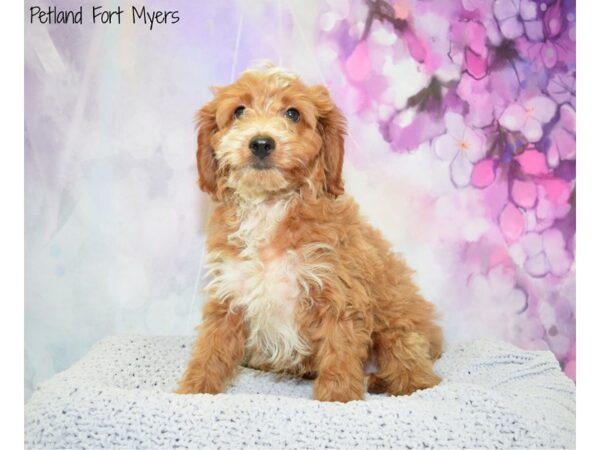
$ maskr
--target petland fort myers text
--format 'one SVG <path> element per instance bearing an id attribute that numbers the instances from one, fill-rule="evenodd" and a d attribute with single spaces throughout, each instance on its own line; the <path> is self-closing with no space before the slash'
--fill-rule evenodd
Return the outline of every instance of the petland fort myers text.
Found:
<path id="1" fill-rule="evenodd" d="M 146 26 L 152 31 L 157 25 L 172 24 L 176 24 L 180 21 L 179 11 L 175 10 L 152 10 L 144 6 L 140 7 L 132 6 L 128 11 L 119 6 L 115 9 L 110 9 L 103 6 L 90 6 L 88 9 L 81 6 L 75 9 L 63 10 L 59 9 L 55 6 L 44 8 L 37 6 L 32 6 L 29 10 L 29 19 L 31 24 L 35 23 L 44 24 L 81 24 L 85 23 L 102 24 L 121 24 L 128 20 L 134 24 L 142 24 Z"/>

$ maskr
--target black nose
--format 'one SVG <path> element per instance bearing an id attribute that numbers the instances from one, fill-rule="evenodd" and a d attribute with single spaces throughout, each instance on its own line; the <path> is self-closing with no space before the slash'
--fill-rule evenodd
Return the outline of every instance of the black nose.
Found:
<path id="1" fill-rule="evenodd" d="M 263 159 L 269 155 L 275 148 L 275 141 L 271 137 L 265 136 L 256 136 L 252 138 L 249 144 L 249 147 L 252 153 L 259 159 Z"/>

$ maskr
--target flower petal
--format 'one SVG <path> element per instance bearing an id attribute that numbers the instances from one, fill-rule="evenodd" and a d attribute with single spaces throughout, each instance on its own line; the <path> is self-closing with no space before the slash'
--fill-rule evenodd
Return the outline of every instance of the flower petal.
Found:
<path id="1" fill-rule="evenodd" d="M 521 0 L 519 7 L 519 12 L 522 19 L 526 21 L 530 21 L 537 18 L 537 7 L 536 3 L 530 0 Z"/>
<path id="2" fill-rule="evenodd" d="M 576 130 L 575 126 L 576 116 L 575 110 L 569 105 L 561 105 L 560 112 L 560 123 L 563 128 L 568 131 L 574 134 Z"/>
<path id="3" fill-rule="evenodd" d="M 523 134 L 531 144 L 539 141 L 543 135 L 543 132 L 541 124 L 536 118 L 530 117 L 526 121 L 521 130 Z"/>
<path id="4" fill-rule="evenodd" d="M 495 179 L 494 162 L 492 159 L 483 159 L 474 165 L 471 177 L 471 182 L 475 187 L 480 188 L 484 188 L 490 185 Z"/>
<path id="5" fill-rule="evenodd" d="M 505 303 L 508 309 L 516 313 L 524 310 L 527 305 L 527 295 L 524 290 L 519 288 L 515 288 L 510 291 L 505 298 Z"/>
<path id="6" fill-rule="evenodd" d="M 553 68 L 556 64 L 558 57 L 557 50 L 552 43 L 545 43 L 541 45 L 540 55 L 545 66 L 545 67 L 549 69 Z"/>
<path id="7" fill-rule="evenodd" d="M 563 23 L 562 15 L 561 10 L 561 1 L 557 1 L 551 6 L 547 10 L 544 15 L 544 23 L 548 32 L 548 38 L 552 38 L 558 35 L 561 31 Z"/>
<path id="8" fill-rule="evenodd" d="M 523 172 L 523 173 L 537 176 L 547 174 L 549 170 L 547 166 L 546 161 L 544 154 L 536 150 L 527 150 L 521 154 L 516 157 L 516 159 L 519 163 Z"/>
<path id="9" fill-rule="evenodd" d="M 576 149 L 575 136 L 568 132 L 563 128 L 557 128 L 552 131 L 551 136 L 551 148 L 556 146 L 556 150 L 560 156 L 561 160 L 575 159 Z"/>
<path id="10" fill-rule="evenodd" d="M 485 140 L 484 136 L 480 133 L 468 127 L 466 127 L 464 132 L 462 141 L 467 145 L 466 149 L 464 151 L 465 156 L 471 163 L 475 163 L 484 157 L 486 152 L 485 147 Z"/>
<path id="11" fill-rule="evenodd" d="M 458 151 L 458 146 L 457 141 L 453 137 L 448 134 L 445 134 L 433 140 L 433 148 L 436 155 L 441 159 L 446 161 L 450 161 L 457 155 Z"/>
<path id="12" fill-rule="evenodd" d="M 526 209 L 531 208 L 535 205 L 537 198 L 537 191 L 535 183 L 528 181 L 514 180 L 512 185 L 511 194 L 513 201 L 518 205 Z"/>
<path id="13" fill-rule="evenodd" d="M 532 98 L 525 102 L 524 106 L 526 110 L 532 116 L 542 123 L 546 123 L 550 121 L 554 116 L 556 112 L 556 103 L 551 99 L 547 97 L 543 96 L 538 96 Z"/>
<path id="14" fill-rule="evenodd" d="M 469 184 L 473 167 L 472 163 L 463 155 L 463 153 L 459 152 L 454 159 L 450 165 L 451 177 L 452 180 L 456 186 L 461 187 L 467 186 Z"/>
<path id="15" fill-rule="evenodd" d="M 458 141 L 462 140 L 466 127 L 464 123 L 464 119 L 462 115 L 452 112 L 447 112 L 444 117 L 446 128 L 449 134 Z"/>
<path id="16" fill-rule="evenodd" d="M 533 277 L 542 277 L 546 275 L 550 270 L 550 266 L 545 254 L 542 252 L 535 256 L 526 260 L 524 266 L 525 270 Z"/>
<path id="17" fill-rule="evenodd" d="M 495 17 L 499 20 L 503 20 L 509 18 L 516 17 L 519 11 L 518 6 L 513 0 L 496 0 L 493 6 L 493 10 Z"/>
<path id="18" fill-rule="evenodd" d="M 547 90 L 551 97 L 558 103 L 570 102 L 575 93 L 576 86 L 575 81 L 575 77 L 570 73 L 557 73 L 552 76 L 548 82 Z"/>
<path id="19" fill-rule="evenodd" d="M 486 58 L 475 52 L 470 47 L 466 47 L 465 50 L 464 61 L 467 72 L 475 79 L 482 79 L 487 73 L 487 62 Z"/>
<path id="20" fill-rule="evenodd" d="M 546 154 L 548 166 L 552 168 L 556 168 L 559 165 L 560 161 L 560 155 L 558 149 L 555 145 L 551 145 Z"/>
<path id="21" fill-rule="evenodd" d="M 550 203 L 556 207 L 563 206 L 569 202 L 571 188 L 569 183 L 559 178 L 555 178 L 551 179 L 545 179 L 539 180 L 539 184 L 543 187 L 547 198 L 550 202 Z"/>
<path id="22" fill-rule="evenodd" d="M 507 129 L 511 131 L 518 131 L 522 128 L 525 123 L 527 118 L 526 116 L 525 109 L 520 105 L 515 103 L 508 106 L 504 111 L 500 117 L 499 121 L 502 126 Z"/>
<path id="23" fill-rule="evenodd" d="M 554 209 L 552 205 L 549 200 L 544 196 L 545 192 L 542 188 L 542 192 L 538 196 L 538 204 L 536 208 L 536 216 L 539 222 L 543 224 L 549 224 L 548 226 L 552 225 L 554 221 Z"/>
<path id="24" fill-rule="evenodd" d="M 550 266 L 550 269 L 554 275 L 560 276 L 565 274 L 571 266 L 571 257 L 566 251 L 564 238 L 561 232 L 554 228 L 546 230 L 543 234 L 544 249 Z"/>
<path id="25" fill-rule="evenodd" d="M 543 241 L 542 236 L 538 233 L 533 232 L 529 232 L 522 237 L 520 241 L 522 247 L 528 257 L 532 257 L 542 252 L 543 250 Z"/>
<path id="26" fill-rule="evenodd" d="M 515 39 L 523 34 L 523 24 L 519 21 L 517 17 L 512 17 L 500 22 L 500 29 L 503 35 L 508 39 Z"/>
<path id="27" fill-rule="evenodd" d="M 502 211 L 499 217 L 499 225 L 504 235 L 509 242 L 512 242 L 518 239 L 522 234 L 525 227 L 525 223 L 523 215 L 519 209 L 511 202 L 508 202 Z"/>
<path id="28" fill-rule="evenodd" d="M 480 23 L 473 21 L 467 23 L 465 31 L 466 42 L 468 42 L 468 45 L 474 52 L 483 57 L 487 56 L 486 35 L 486 30 L 484 26 Z"/>
<path id="29" fill-rule="evenodd" d="M 543 27 L 543 23 L 539 19 L 534 21 L 527 21 L 524 23 L 525 31 L 527 38 L 531 41 L 542 41 L 544 38 Z"/>

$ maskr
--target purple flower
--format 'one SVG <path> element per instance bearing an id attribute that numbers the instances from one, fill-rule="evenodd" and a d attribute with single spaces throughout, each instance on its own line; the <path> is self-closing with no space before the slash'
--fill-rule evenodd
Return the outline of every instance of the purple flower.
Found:
<path id="1" fill-rule="evenodd" d="M 542 40 L 544 37 L 542 20 L 538 19 L 538 14 L 536 2 L 529 0 L 495 0 L 493 7 L 494 15 L 499 23 L 502 34 L 508 39 L 515 39 L 521 36 L 525 33 L 529 40 L 536 41 Z"/>
<path id="2" fill-rule="evenodd" d="M 576 80 L 575 73 L 570 71 L 568 72 L 560 72 L 556 71 L 550 78 L 548 82 L 547 89 L 549 94 L 558 104 L 565 103 L 570 103 L 575 108 Z"/>
<path id="3" fill-rule="evenodd" d="M 570 160 L 575 159 L 576 154 L 575 127 L 575 111 L 569 104 L 565 104 L 560 107 L 559 114 L 559 119 L 551 131 L 549 137 L 550 145 L 547 152 L 548 163 L 550 167 L 557 167 L 562 160 Z"/>
<path id="4" fill-rule="evenodd" d="M 520 51 L 525 54 L 538 70 L 555 68 L 558 62 L 562 62 L 566 64 L 574 64 L 575 60 L 575 25 L 571 23 L 560 35 L 552 37 L 546 37 L 543 41 L 537 42 L 530 42 L 522 39 L 519 43 Z"/>

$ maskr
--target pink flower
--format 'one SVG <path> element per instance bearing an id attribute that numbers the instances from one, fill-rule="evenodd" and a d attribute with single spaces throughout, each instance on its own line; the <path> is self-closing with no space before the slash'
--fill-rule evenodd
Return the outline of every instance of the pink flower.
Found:
<path id="1" fill-rule="evenodd" d="M 433 142 L 433 148 L 437 156 L 441 159 L 447 161 L 451 161 L 450 166 L 451 178 L 454 184 L 459 187 L 463 187 L 469 184 L 474 164 L 485 156 L 485 138 L 481 133 L 466 126 L 462 116 L 453 112 L 447 112 L 444 117 L 447 133 L 437 138 Z"/>
<path id="2" fill-rule="evenodd" d="M 511 131 L 519 131 L 532 143 L 539 141 L 542 137 L 543 133 L 542 126 L 551 120 L 556 111 L 556 105 L 554 101 L 544 96 L 538 96 L 530 99 L 522 104 L 514 103 L 508 106 L 504 111 L 500 117 L 500 124 L 505 128 Z"/>
<path id="3" fill-rule="evenodd" d="M 521 170 L 524 174 L 529 175 L 537 176 L 542 175 L 546 175 L 549 171 L 548 167 L 546 163 L 546 158 L 544 154 L 540 152 L 535 149 L 528 149 L 516 157 L 515 159 L 519 162 Z"/>
<path id="4" fill-rule="evenodd" d="M 533 224 L 531 228 L 540 231 L 550 228 L 554 223 L 556 219 L 565 217 L 571 211 L 570 198 L 572 189 L 572 185 L 568 182 L 559 178 L 551 178 L 547 179 L 541 179 L 537 181 L 538 186 L 537 195 L 538 200 L 534 213 L 531 218 Z"/>
<path id="5" fill-rule="evenodd" d="M 534 149 L 528 149 L 515 158 L 519 165 L 522 173 L 527 179 L 514 179 L 510 188 L 510 195 L 515 204 L 525 209 L 530 209 L 535 207 L 538 201 L 538 186 L 535 181 L 535 177 L 548 174 L 549 170 L 546 164 L 546 158 L 542 153 Z"/>
<path id="6" fill-rule="evenodd" d="M 509 192 L 511 200 L 518 206 L 524 210 L 528 230 L 542 231 L 552 226 L 556 218 L 563 218 L 570 210 L 570 198 L 572 187 L 570 182 L 558 177 L 552 176 L 544 154 L 534 149 L 529 149 L 514 158 L 519 164 L 521 178 L 514 178 L 510 184 Z"/>
<path id="7" fill-rule="evenodd" d="M 526 209 L 532 208 L 535 206 L 537 199 L 537 191 L 536 184 L 532 181 L 524 181 L 516 179 L 512 182 L 511 191 L 511 197 L 516 205 L 520 206 Z"/>
<path id="8" fill-rule="evenodd" d="M 538 181 L 538 182 L 544 189 L 547 198 L 554 207 L 560 207 L 566 205 L 569 201 L 571 190 L 570 183 L 560 178 L 545 178 Z"/>

